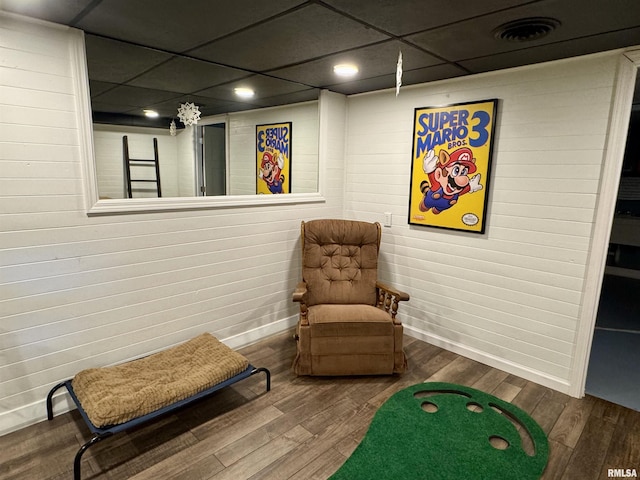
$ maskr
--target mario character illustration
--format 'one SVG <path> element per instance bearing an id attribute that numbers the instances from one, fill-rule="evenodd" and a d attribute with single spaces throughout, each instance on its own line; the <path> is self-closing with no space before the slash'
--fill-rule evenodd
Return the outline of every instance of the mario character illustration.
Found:
<path id="1" fill-rule="evenodd" d="M 420 189 L 424 197 L 419 206 L 420 211 L 425 212 L 430 211 L 435 214 L 439 214 L 455 205 L 461 195 L 477 192 L 483 188 L 480 182 L 480 174 L 469 176 L 476 172 L 476 160 L 471 149 L 465 147 L 455 150 L 450 154 L 442 149 L 437 157 L 434 150 L 429 150 L 423 159 L 423 169 L 429 179 L 421 182 Z"/>
<path id="2" fill-rule="evenodd" d="M 284 166 L 284 159 L 281 153 L 278 153 L 277 161 L 271 152 L 265 152 L 262 158 L 260 170 L 258 175 L 260 179 L 265 181 L 270 192 L 274 194 L 280 194 L 284 193 L 283 189 L 283 185 L 285 178 L 284 174 L 281 173 Z"/>

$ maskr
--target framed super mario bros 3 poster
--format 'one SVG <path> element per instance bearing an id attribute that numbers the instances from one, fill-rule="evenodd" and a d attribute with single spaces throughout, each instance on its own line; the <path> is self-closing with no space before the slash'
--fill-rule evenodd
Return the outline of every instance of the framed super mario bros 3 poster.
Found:
<path id="1" fill-rule="evenodd" d="M 256 125 L 256 156 L 257 166 L 256 194 L 274 194 L 291 193 L 291 184 L 292 122 L 285 122 L 276 124 Z"/>
<path id="2" fill-rule="evenodd" d="M 474 102 L 455 104 L 449 106 L 416 108 L 414 112 L 414 119 L 409 216 L 410 224 L 480 233 L 484 233 L 492 155 L 497 99 Z"/>

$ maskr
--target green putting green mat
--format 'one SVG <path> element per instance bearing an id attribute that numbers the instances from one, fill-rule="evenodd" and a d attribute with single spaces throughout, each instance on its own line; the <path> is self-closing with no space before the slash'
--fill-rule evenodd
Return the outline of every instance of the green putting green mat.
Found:
<path id="1" fill-rule="evenodd" d="M 418 384 L 399 391 L 382 405 L 375 415 L 365 437 L 351 456 L 330 480 L 408 480 L 413 479 L 436 480 L 528 480 L 539 479 L 547 465 L 549 447 L 547 437 L 539 425 L 521 409 L 496 397 L 470 387 L 440 382 Z"/>

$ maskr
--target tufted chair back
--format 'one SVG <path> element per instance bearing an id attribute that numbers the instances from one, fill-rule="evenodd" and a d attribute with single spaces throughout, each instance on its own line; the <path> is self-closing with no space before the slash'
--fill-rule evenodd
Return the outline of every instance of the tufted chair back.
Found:
<path id="1" fill-rule="evenodd" d="M 375 305 L 378 256 L 381 234 L 380 224 L 346 220 L 335 220 L 315 220 L 302 223 L 302 257 L 303 279 L 307 284 L 306 304 L 310 306 L 321 304 L 360 304 Z"/>

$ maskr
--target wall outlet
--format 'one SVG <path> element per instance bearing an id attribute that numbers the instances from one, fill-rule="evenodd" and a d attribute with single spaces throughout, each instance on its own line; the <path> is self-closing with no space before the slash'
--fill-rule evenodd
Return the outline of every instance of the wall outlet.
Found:
<path id="1" fill-rule="evenodd" d="M 392 213 L 390 212 L 385 212 L 384 215 L 384 226 L 387 227 L 391 227 L 392 225 Z"/>

